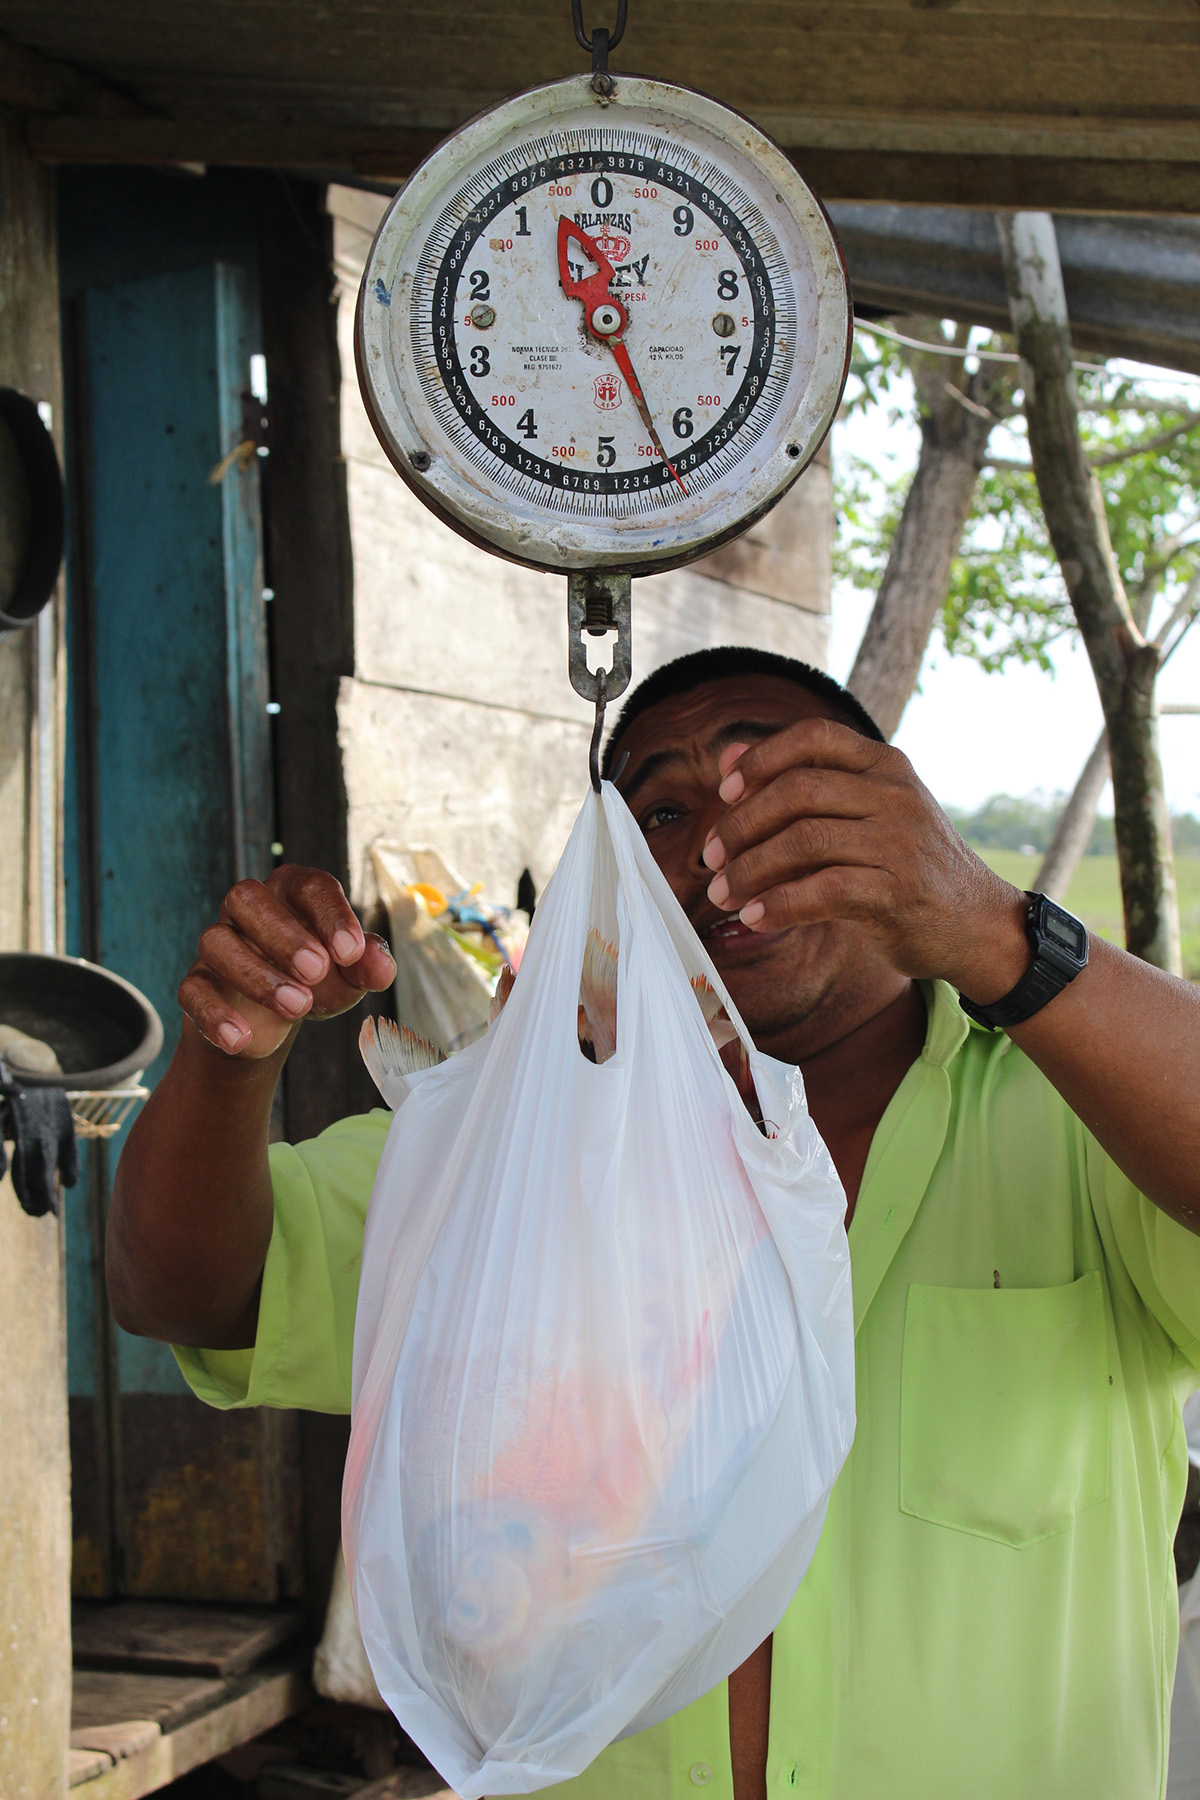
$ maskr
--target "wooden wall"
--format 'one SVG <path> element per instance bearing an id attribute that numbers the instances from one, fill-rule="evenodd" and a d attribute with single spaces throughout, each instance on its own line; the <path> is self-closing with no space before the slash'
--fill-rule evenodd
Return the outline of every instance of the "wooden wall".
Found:
<path id="1" fill-rule="evenodd" d="M 63 1287 L 60 1225 L 55 1218 L 30 1219 L 20 1210 L 9 1180 L 0 1180 L 0 1575 L 0 1791 L 7 1800 L 55 1800 L 66 1792 L 70 1694 L 69 1564 L 70 1538 Z M 30 160 L 10 119 L 0 116 L 0 381 L 50 405 L 57 425 L 61 410 L 53 177 Z M 0 950 L 42 947 L 37 820 L 36 625 L 0 639 Z"/>

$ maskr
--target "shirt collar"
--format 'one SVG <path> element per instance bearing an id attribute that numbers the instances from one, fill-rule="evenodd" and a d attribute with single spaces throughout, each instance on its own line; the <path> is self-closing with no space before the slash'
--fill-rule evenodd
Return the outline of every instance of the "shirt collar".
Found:
<path id="1" fill-rule="evenodd" d="M 919 983 L 927 1006 L 927 1032 L 920 1060 L 934 1067 L 946 1068 L 970 1036 L 972 1023 L 959 1004 L 957 993 L 946 981 L 936 979 Z"/>

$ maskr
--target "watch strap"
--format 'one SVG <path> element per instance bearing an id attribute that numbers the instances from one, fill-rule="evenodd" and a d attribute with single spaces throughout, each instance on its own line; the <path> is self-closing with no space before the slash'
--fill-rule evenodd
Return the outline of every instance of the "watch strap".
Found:
<path id="1" fill-rule="evenodd" d="M 1054 998 L 1080 973 L 1087 963 L 1087 933 L 1081 923 L 1043 895 L 1030 892 L 1026 928 L 1034 954 L 1030 966 L 1011 990 L 995 1002 L 985 1005 L 973 1001 L 960 993 L 960 1004 L 969 1017 L 990 1030 L 1007 1028 L 1025 1022 Z M 1079 958 L 1048 941 L 1040 927 L 1043 910 L 1052 907 L 1078 927 L 1083 947 Z"/>

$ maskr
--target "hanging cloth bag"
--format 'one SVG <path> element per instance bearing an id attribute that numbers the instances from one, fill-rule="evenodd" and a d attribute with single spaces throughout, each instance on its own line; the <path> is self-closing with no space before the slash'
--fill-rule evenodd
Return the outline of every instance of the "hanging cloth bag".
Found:
<path id="1" fill-rule="evenodd" d="M 776 1628 L 811 1558 L 854 1428 L 852 1314 L 843 1190 L 808 1114 L 799 1071 L 755 1052 L 715 970 L 614 787 L 588 798 L 540 905 L 512 996 L 487 1034 L 445 1063 L 401 1080 L 366 1224 L 354 1348 L 352 1432 L 344 1485 L 343 1532 L 355 1608 L 374 1678 L 402 1725 L 462 1798 L 534 1792 L 578 1775 L 609 1743 L 659 1722 L 718 1684 Z M 581 1054 L 578 1032 L 581 969 L 590 932 L 617 943 L 615 1053 L 598 1065 Z M 706 977 L 746 1048 L 764 1125 L 756 1126 L 723 1065 L 692 984 Z"/>

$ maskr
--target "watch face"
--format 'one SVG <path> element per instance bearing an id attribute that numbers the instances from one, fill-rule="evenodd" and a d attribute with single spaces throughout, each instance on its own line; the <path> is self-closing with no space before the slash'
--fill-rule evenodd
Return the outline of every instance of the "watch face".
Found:
<path id="1" fill-rule="evenodd" d="M 1052 902 L 1046 901 L 1042 907 L 1038 925 L 1042 935 L 1048 942 L 1066 953 L 1069 957 L 1078 962 L 1084 957 L 1087 943 L 1087 933 L 1081 922 Z"/>

